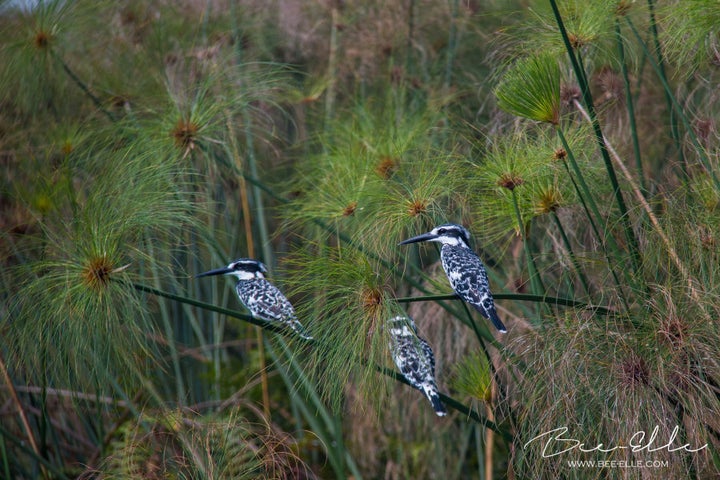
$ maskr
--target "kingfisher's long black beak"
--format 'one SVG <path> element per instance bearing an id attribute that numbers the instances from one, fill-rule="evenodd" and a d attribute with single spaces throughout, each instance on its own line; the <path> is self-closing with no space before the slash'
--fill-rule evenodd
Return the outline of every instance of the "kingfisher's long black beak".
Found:
<path id="1" fill-rule="evenodd" d="M 405 240 L 399 243 L 399 245 L 403 245 L 407 244 L 420 242 L 433 240 L 433 239 L 437 238 L 437 235 L 433 234 L 432 232 L 428 232 Z"/>
<path id="2" fill-rule="evenodd" d="M 227 267 L 223 267 L 221 268 L 215 269 L 202 273 L 196 275 L 195 278 L 198 278 L 208 276 L 212 276 L 217 275 L 226 274 L 232 271 L 233 270 Z"/>

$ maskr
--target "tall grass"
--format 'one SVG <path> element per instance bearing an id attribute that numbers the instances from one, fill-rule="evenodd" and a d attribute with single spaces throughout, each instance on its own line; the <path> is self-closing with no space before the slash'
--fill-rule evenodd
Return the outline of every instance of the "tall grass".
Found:
<path id="1" fill-rule="evenodd" d="M 678 16 L 676 2 L 537 0 L 529 2 L 355 2 L 333 3 L 284 2 L 275 9 L 253 2 L 159 4 L 82 2 L 49 1 L 21 11 L 5 2 L 0 10 L 0 157 L 7 174 L 0 180 L 2 313 L 0 346 L 0 476 L 11 478 L 109 478 L 130 476 L 200 478 L 710 478 L 720 471 L 718 280 L 719 188 L 717 167 L 717 6 L 711 1 L 692 0 Z M 448 221 L 465 224 L 473 234 L 471 244 L 486 264 L 499 313 L 511 332 L 501 337 L 452 293 L 433 246 L 397 248 L 399 241 Z M 230 280 L 198 282 L 192 276 L 246 255 L 263 261 L 315 339 L 309 343 L 248 314 L 240 305 Z M 436 354 L 436 380 L 450 415 L 441 419 L 395 369 L 388 348 L 387 319 L 410 314 Z M 548 457 L 544 434 L 564 428 L 566 437 L 611 451 L 570 450 Z M 623 461 L 639 468 L 571 468 L 568 460 Z M 653 443 L 653 448 L 629 449 L 631 442 Z"/>

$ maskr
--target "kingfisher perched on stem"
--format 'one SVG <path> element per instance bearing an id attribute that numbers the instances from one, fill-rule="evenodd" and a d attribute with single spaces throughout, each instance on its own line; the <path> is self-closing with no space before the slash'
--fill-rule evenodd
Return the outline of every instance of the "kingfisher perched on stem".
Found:
<path id="1" fill-rule="evenodd" d="M 196 278 L 217 275 L 231 275 L 237 277 L 236 291 L 240 300 L 253 316 L 270 322 L 282 324 L 291 328 L 302 338 L 308 340 L 313 339 L 298 320 L 292 305 L 279 289 L 265 279 L 264 275 L 268 271 L 263 263 L 252 259 L 243 258 L 234 261 L 227 266 L 209 271 L 196 275 Z"/>
<path id="2" fill-rule="evenodd" d="M 474 307 L 485 318 L 490 320 L 500 333 L 506 333 L 506 329 L 496 312 L 485 267 L 476 253 L 470 249 L 469 244 L 470 233 L 467 229 L 460 225 L 448 223 L 436 227 L 429 232 L 405 240 L 399 245 L 428 241 L 441 242 L 441 263 L 452 287 L 460 298 Z"/>
<path id="3" fill-rule="evenodd" d="M 395 363 L 399 370 L 412 386 L 422 392 L 430 401 L 436 414 L 442 416 L 448 414 L 440 399 L 434 376 L 435 368 L 435 359 L 431 348 L 427 341 L 418 336 L 414 321 L 410 317 L 402 316 L 396 316 L 387 321 L 391 340 L 389 346 Z"/>

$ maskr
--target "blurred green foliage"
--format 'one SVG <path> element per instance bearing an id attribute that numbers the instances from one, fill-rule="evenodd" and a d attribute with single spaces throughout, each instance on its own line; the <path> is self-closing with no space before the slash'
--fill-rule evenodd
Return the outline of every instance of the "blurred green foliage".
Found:
<path id="1" fill-rule="evenodd" d="M 103 2 L 50 0 L 26 5 L 0 0 L 0 199 L 1 305 L 0 325 L 0 477 L 7 478 L 614 478 L 710 478 L 720 470 L 720 357 L 718 137 L 718 8 L 715 1 L 607 1 L 593 0 L 350 2 Z M 448 221 L 468 226 L 474 248 L 485 262 L 508 335 L 494 336 L 486 322 L 451 295 L 434 246 L 400 249 L 397 242 Z M 240 257 L 255 257 L 268 264 L 271 281 L 287 293 L 314 342 L 250 324 L 228 280 L 196 281 L 192 276 Z M 452 414 L 439 420 L 420 393 L 401 382 L 388 352 L 387 318 L 407 312 L 436 352 L 436 379 Z M 586 445 L 628 445 L 634 435 L 658 427 L 660 443 L 676 429 L 675 446 L 648 452 L 619 449 L 603 456 L 575 451 L 547 459 L 535 437 L 564 426 Z M 570 469 L 565 460 L 665 461 L 662 469 Z"/>

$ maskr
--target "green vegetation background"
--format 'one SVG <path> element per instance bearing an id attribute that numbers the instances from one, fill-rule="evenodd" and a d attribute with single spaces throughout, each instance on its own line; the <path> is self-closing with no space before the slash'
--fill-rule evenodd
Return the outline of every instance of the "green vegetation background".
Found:
<path id="1" fill-rule="evenodd" d="M 242 1 L 112 2 L 48 0 L 26 10 L 0 0 L 0 256 L 0 478 L 484 478 L 714 478 L 720 471 L 720 282 L 720 187 L 717 83 L 720 63 L 720 4 L 713 0 Z M 473 234 L 473 247 L 486 263 L 500 315 L 510 331 L 503 336 L 451 295 L 434 246 L 396 247 L 399 241 L 449 221 L 464 224 Z M 194 275 L 242 257 L 262 259 L 316 340 L 307 342 L 250 317 L 237 300 L 230 279 L 194 279 Z M 388 354 L 387 318 L 406 312 L 435 350 L 437 380 L 451 414 L 439 419 L 419 392 L 405 385 Z M 537 436 L 564 426 L 587 447 L 625 445 L 643 431 L 645 449 L 586 453 L 577 449 L 549 458 Z M 662 466 L 638 468 L 570 468 L 566 460 L 652 461 Z"/>

